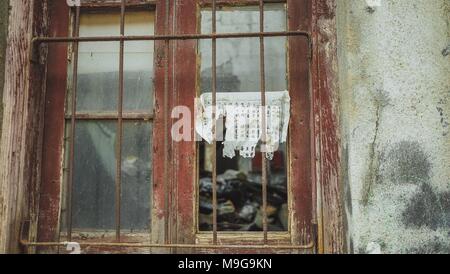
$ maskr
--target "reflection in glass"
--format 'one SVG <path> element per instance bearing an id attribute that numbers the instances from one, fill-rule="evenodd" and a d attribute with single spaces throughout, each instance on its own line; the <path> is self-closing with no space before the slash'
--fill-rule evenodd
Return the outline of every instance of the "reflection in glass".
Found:
<path id="1" fill-rule="evenodd" d="M 73 202 L 72 215 L 72 224 L 74 228 L 93 229 L 109 229 L 114 228 L 115 218 L 114 210 L 115 206 L 115 178 L 116 162 L 115 147 L 117 131 L 117 127 L 116 122 L 86 122 L 78 121 L 76 125 L 75 147 L 74 160 L 74 175 L 72 195 Z"/>
<path id="2" fill-rule="evenodd" d="M 121 210 L 122 214 L 121 219 L 121 228 L 133 231 L 138 230 L 147 230 L 150 226 L 150 218 L 151 214 L 150 209 L 151 204 L 150 200 L 152 173 L 152 144 L 151 140 L 152 132 L 152 124 L 147 122 L 128 122 L 124 124 L 123 148 L 122 155 L 122 183 Z"/>
<path id="3" fill-rule="evenodd" d="M 89 42 L 80 43 L 77 100 L 77 112 L 92 115 L 106 112 L 114 118 L 110 120 L 76 120 L 74 141 L 74 164 L 72 188 L 72 229 L 80 231 L 111 231 L 115 229 L 116 183 L 116 175 L 118 148 L 118 122 L 119 62 L 119 42 Z M 151 220 L 152 155 L 152 121 L 124 120 L 123 125 L 121 172 L 121 228 L 123 232 L 149 231 Z M 124 44 L 124 112 L 153 113 L 153 41 L 131 41 Z M 120 35 L 120 12 L 109 13 L 82 13 L 80 20 L 80 37 L 116 35 Z M 150 12 L 126 12 L 125 35 L 150 35 L 154 33 L 154 14 Z M 69 172 L 71 136 L 71 125 L 69 121 L 66 125 L 65 163 L 63 192 L 68 193 L 67 185 Z M 67 197 L 62 195 L 62 227 L 66 230 L 67 207 L 66 209 Z"/>
<path id="4" fill-rule="evenodd" d="M 93 111 L 102 112 L 117 112 L 118 105 L 119 79 L 119 60 L 120 42 L 86 42 L 79 45 L 78 89 L 77 94 L 77 112 Z M 126 41 L 124 49 L 124 111 L 139 112 L 151 112 L 153 108 L 153 59 L 154 45 L 153 41 Z M 120 13 L 90 13 L 82 14 L 80 20 L 80 36 L 84 37 L 95 36 L 120 35 Z M 154 14 L 149 12 L 128 12 L 125 17 L 126 35 L 154 35 Z"/>
<path id="5" fill-rule="evenodd" d="M 109 230 L 115 228 L 115 187 L 116 165 L 117 122 L 94 122 L 78 121 L 76 125 L 73 192 L 73 211 L 72 215 L 73 229 L 100 229 Z M 122 162 L 121 225 L 124 230 L 133 231 L 147 230 L 150 226 L 150 205 L 152 169 L 151 147 L 152 125 L 148 122 L 125 122 L 124 127 Z"/>
<path id="6" fill-rule="evenodd" d="M 253 92 L 260 91 L 260 61 L 259 38 L 238 38 L 234 39 L 217 39 L 217 92 Z M 266 85 L 267 91 L 283 91 L 287 89 L 286 37 L 267 37 L 265 41 Z M 247 32 L 259 32 L 259 7 L 240 7 L 238 8 L 224 8 L 217 12 L 217 24 L 219 33 Z M 200 40 L 199 45 L 199 52 L 201 56 L 201 92 L 211 92 L 212 74 L 212 44 L 210 40 Z M 265 31 L 286 31 L 286 13 L 284 4 L 267 4 L 265 10 L 266 22 Z M 202 33 L 210 33 L 212 21 L 210 10 L 205 9 L 201 13 L 201 23 Z"/>

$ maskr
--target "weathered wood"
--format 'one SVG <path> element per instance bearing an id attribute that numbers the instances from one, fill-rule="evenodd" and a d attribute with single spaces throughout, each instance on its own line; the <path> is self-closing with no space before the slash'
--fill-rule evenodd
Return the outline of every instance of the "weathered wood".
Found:
<path id="1" fill-rule="evenodd" d="M 289 3 L 299 7 L 292 9 L 290 29 L 313 29 L 314 46 L 312 77 L 312 94 L 306 93 L 305 83 L 309 82 L 306 67 L 296 63 L 297 58 L 292 59 L 289 71 L 302 79 L 300 84 L 290 83 L 292 90 L 301 97 L 293 99 L 293 115 L 301 117 L 292 122 L 291 129 L 300 134 L 289 145 L 297 150 L 291 153 L 291 171 L 294 181 L 302 182 L 294 185 L 294 200 L 300 201 L 293 204 L 295 219 L 301 221 L 296 228 L 299 232 L 296 242 L 305 243 L 313 236 L 311 220 L 315 211 L 311 204 L 314 200 L 314 181 L 318 191 L 318 222 L 322 228 L 320 249 L 327 253 L 341 253 L 345 251 L 344 215 L 341 198 L 339 127 L 337 103 L 336 39 L 335 22 L 335 0 L 293 1 Z M 19 252 L 18 242 L 20 222 L 30 218 L 35 225 L 39 198 L 40 145 L 42 138 L 43 96 L 42 81 L 45 67 L 30 62 L 30 48 L 31 34 L 44 32 L 45 1 L 11 0 L 11 9 L 5 86 L 3 100 L 5 107 L 3 120 L 4 124 L 1 142 L 2 153 L 0 159 L 0 252 Z M 173 242 L 192 243 L 195 230 L 194 210 L 195 186 L 195 145 L 188 143 L 174 145 L 164 149 L 163 140 L 170 137 L 164 135 L 164 119 L 170 120 L 170 108 L 165 108 L 163 100 L 165 83 L 164 79 L 165 61 L 173 58 L 186 60 L 173 69 L 169 64 L 168 90 L 170 94 L 167 106 L 186 103 L 191 107 L 191 100 L 195 93 L 195 73 L 185 73 L 194 62 L 195 41 L 177 42 L 177 47 L 165 53 L 165 42 L 159 40 L 156 44 L 155 68 L 156 72 L 155 89 L 156 97 L 154 147 L 154 160 L 162 157 L 164 152 L 168 153 L 169 167 L 165 175 L 161 160 L 154 167 L 153 241 L 162 243 L 166 236 Z M 179 14 L 188 13 L 178 22 L 179 32 L 195 32 L 196 25 L 187 19 L 195 11 L 180 4 Z M 301 38 L 291 38 L 290 54 L 305 59 L 307 46 Z M 165 34 L 165 1 L 159 0 L 157 4 L 158 13 L 156 27 L 156 34 Z M 163 186 L 166 179 L 174 191 L 169 194 L 171 216 L 165 216 Z M 170 234 L 165 236 L 163 226 L 166 217 L 169 217 Z M 299 2 L 307 2 L 311 7 L 301 10 Z M 43 238 L 53 238 L 55 230 L 48 235 L 40 234 Z M 61 151 L 58 145 L 56 159 Z M 35 238 L 32 228 L 31 241 Z M 56 162 L 44 160 L 50 165 Z M 307 127 L 310 118 L 311 128 Z M 185 93 L 179 93 L 182 87 Z M 58 208 L 51 215 L 57 214 Z M 42 193 L 48 194 L 43 188 Z M 295 46 L 300 50 L 294 51 Z"/>
<path id="2" fill-rule="evenodd" d="M 38 241 L 57 241 L 59 232 L 60 199 L 61 187 L 63 155 L 64 119 L 64 110 L 66 97 L 67 81 L 67 70 L 68 44 L 62 43 L 60 44 L 50 44 L 48 47 L 49 53 L 47 59 L 47 70 L 46 93 L 44 123 L 44 135 L 42 157 L 42 168 L 39 207 L 39 217 L 37 223 L 37 237 Z M 51 1 L 49 4 L 49 25 L 50 33 L 55 36 L 67 36 L 69 29 L 69 9 L 67 5 L 64 1 Z"/>
<path id="3" fill-rule="evenodd" d="M 167 124 L 170 120 L 170 114 L 169 107 L 171 103 L 172 96 L 169 95 L 171 88 L 171 60 L 172 56 L 170 46 L 170 44 L 164 41 L 155 41 L 155 58 L 154 62 L 155 76 L 155 105 L 154 116 L 153 139 L 153 170 L 153 186 L 152 223 L 151 236 L 154 243 L 164 244 L 171 241 L 169 233 L 164 230 L 170 230 L 170 217 L 168 212 L 170 205 L 171 192 L 169 192 L 172 177 L 171 166 L 172 150 L 170 138 L 168 134 L 170 129 Z M 162 0 L 158 0 L 156 6 L 157 14 L 155 24 L 155 35 L 168 34 L 167 24 L 171 30 L 170 19 L 169 21 L 171 7 L 166 5 L 166 1 Z M 154 250 L 154 252 L 167 252 L 167 250 Z"/>
<path id="4" fill-rule="evenodd" d="M 293 244 L 306 245 L 315 240 L 312 224 L 313 216 L 312 174 L 311 163 L 311 133 L 310 122 L 311 112 L 310 105 L 311 97 L 310 86 L 309 47 L 308 40 L 303 37 L 291 37 L 289 41 L 289 86 L 291 97 L 291 118 L 289 144 L 289 156 L 290 162 L 289 171 L 290 181 L 291 237 Z M 182 142 L 173 145 L 174 169 L 177 199 L 172 200 L 178 204 L 170 208 L 177 219 L 178 242 L 188 243 L 193 241 L 196 231 L 196 202 L 198 198 L 196 192 L 197 182 L 195 156 L 197 152 L 194 142 Z M 175 104 L 187 106 L 193 110 L 193 100 L 197 95 L 196 78 L 198 74 L 198 65 L 195 59 L 196 55 L 196 42 L 178 42 L 178 46 L 174 56 L 175 68 L 175 89 L 173 95 Z M 311 2 L 306 0 L 287 0 L 287 7 L 289 30 L 311 30 Z M 187 1 L 177 10 L 178 33 L 194 33 L 199 30 L 197 20 L 193 20 L 193 15 L 197 13 L 195 1 Z M 236 233 L 238 236 L 227 238 L 235 243 L 241 242 L 249 235 Z M 230 1 L 229 3 L 243 3 L 248 1 Z M 208 252 L 223 252 L 220 250 Z M 188 71 L 197 73 L 186 73 Z"/>
<path id="5" fill-rule="evenodd" d="M 42 20 L 45 13 L 45 2 L 39 1 L 16 0 L 10 2 L 11 7 L 10 12 L 6 55 L 5 82 L 3 98 L 4 108 L 2 137 L 1 142 L 2 151 L 0 159 L 0 253 L 16 253 L 20 251 L 19 244 L 20 225 L 23 220 L 33 218 L 35 212 L 29 210 L 36 201 L 32 197 L 38 185 L 39 160 L 41 132 L 43 88 L 41 78 L 46 69 L 38 62 L 33 64 L 30 60 L 31 35 L 42 34 L 46 30 Z"/>
<path id="6" fill-rule="evenodd" d="M 289 90 L 291 98 L 291 116 L 289 134 L 289 157 L 290 161 L 289 174 L 291 189 L 291 198 L 290 205 L 292 213 L 291 233 L 293 238 L 294 244 L 305 245 L 315 240 L 312 227 L 313 215 L 313 204 L 311 168 L 312 155 L 311 152 L 311 135 L 310 118 L 312 114 L 310 106 L 311 96 L 310 78 L 309 49 L 308 39 L 304 37 L 290 37 L 288 46 L 289 52 L 288 56 L 289 80 Z M 310 31 L 311 25 L 311 2 L 306 0 L 288 0 L 288 27 L 290 31 L 299 30 Z"/>
<path id="7" fill-rule="evenodd" d="M 315 113 L 313 122 L 316 160 L 316 170 L 315 174 L 318 192 L 318 221 L 321 228 L 319 232 L 320 246 L 321 251 L 325 253 L 345 253 L 344 211 L 342 201 L 341 189 L 339 120 L 337 74 L 337 47 L 336 24 L 336 0 L 315 0 L 313 8 L 314 33 L 313 38 L 314 47 L 313 52 L 313 69 L 312 73 L 313 81 L 313 113 Z"/>
<path id="8" fill-rule="evenodd" d="M 7 1 L 2 1 L 0 4 L 0 99 L 3 94 L 4 81 L 5 69 L 4 71 L 5 66 L 6 40 L 8 26 L 9 4 L 9 0 Z M 3 103 L 0 103 L 0 137 L 2 131 Z M 0 154 L 1 152 L 1 146 L 0 148 Z"/>
<path id="9" fill-rule="evenodd" d="M 174 151 L 173 155 L 177 158 L 174 162 L 174 188 L 176 189 L 173 208 L 171 207 L 175 218 L 176 236 L 176 243 L 195 243 L 196 221 L 195 222 L 196 215 L 192 216 L 195 211 L 195 204 L 196 195 L 194 190 L 197 185 L 196 164 L 197 147 L 195 141 L 189 142 L 180 142 L 174 144 Z M 197 41 L 191 40 L 189 41 L 174 41 L 174 88 L 173 92 L 174 100 L 174 106 L 186 106 L 193 111 L 194 108 L 194 98 L 196 97 L 198 84 L 197 79 L 198 75 L 196 71 L 197 55 Z M 181 34 L 198 33 L 199 29 L 195 14 L 198 14 L 197 5 L 196 0 L 185 0 L 183 4 L 176 7 L 176 34 Z M 194 136 L 195 132 L 192 126 L 190 136 Z M 193 115 L 191 115 L 191 125 L 194 125 Z"/>

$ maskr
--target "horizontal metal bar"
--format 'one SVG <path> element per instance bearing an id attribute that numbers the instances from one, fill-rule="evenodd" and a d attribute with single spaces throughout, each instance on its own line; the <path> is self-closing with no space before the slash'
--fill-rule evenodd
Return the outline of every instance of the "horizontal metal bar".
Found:
<path id="1" fill-rule="evenodd" d="M 74 116 L 75 120 L 118 120 L 120 117 L 116 114 L 95 114 L 79 113 Z M 124 113 L 122 117 L 123 120 L 134 120 L 153 121 L 154 119 L 154 115 L 150 114 L 136 113 Z M 72 115 L 66 115 L 64 119 L 69 120 L 72 118 Z"/>
<path id="2" fill-rule="evenodd" d="M 220 7 L 233 7 L 240 6 L 238 7 L 247 6 L 254 6 L 259 5 L 259 0 L 216 0 L 216 5 Z M 212 7 L 212 5 L 211 0 L 199 0 L 199 3 L 200 7 Z M 286 0 L 264 0 L 264 3 L 268 4 L 281 3 L 281 4 L 286 3 Z"/>
<path id="3" fill-rule="evenodd" d="M 125 243 L 123 242 L 119 243 L 115 242 L 107 243 L 97 243 L 79 242 L 78 244 L 82 247 L 108 247 L 141 248 L 165 248 L 208 249 L 259 249 L 257 250 L 266 249 L 278 249 L 282 250 L 307 249 L 311 249 L 316 245 L 312 242 L 306 245 L 222 245 L 214 244 L 216 245 L 200 244 L 158 244 L 136 243 Z M 26 240 L 22 240 L 20 245 L 27 247 L 62 247 L 67 246 L 68 242 L 30 242 Z"/>
<path id="4" fill-rule="evenodd" d="M 121 2 L 85 2 L 81 3 L 81 10 L 84 12 L 89 12 L 93 10 L 96 11 L 100 9 L 102 11 L 110 9 L 118 9 L 120 10 L 122 5 Z M 148 0 L 144 2 L 131 2 L 126 4 L 127 11 L 132 11 L 136 9 L 140 10 L 144 8 L 153 8 L 156 6 L 157 2 L 156 0 L 150 1 Z"/>
<path id="5" fill-rule="evenodd" d="M 33 38 L 33 43 L 52 43 L 75 42 L 100 42 L 123 41 L 143 41 L 147 40 L 151 41 L 160 40 L 185 40 L 208 39 L 242 38 L 267 37 L 294 36 L 302 36 L 307 37 L 310 42 L 311 36 L 309 32 L 303 31 L 282 31 L 280 32 L 257 32 L 235 33 L 198 34 L 189 34 L 167 35 L 132 36 L 103 36 L 81 37 L 37 37 Z"/>
<path id="6" fill-rule="evenodd" d="M 89 2 L 80 4 L 83 11 L 84 9 L 89 10 L 93 8 L 103 8 L 101 9 L 110 8 L 120 8 L 120 2 Z M 257 5 L 259 0 L 217 0 L 217 6 L 235 6 L 237 5 L 242 6 Z M 157 0 L 148 0 L 143 2 L 131 3 L 126 3 L 127 10 L 134 8 L 153 7 L 157 4 Z M 199 0 L 200 7 L 206 7 L 211 6 L 211 0 Z M 286 3 L 286 0 L 264 0 L 264 3 Z"/>

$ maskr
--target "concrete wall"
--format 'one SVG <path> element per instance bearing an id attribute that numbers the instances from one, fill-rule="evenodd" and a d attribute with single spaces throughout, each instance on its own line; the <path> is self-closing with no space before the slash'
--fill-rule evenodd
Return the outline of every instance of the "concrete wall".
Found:
<path id="1" fill-rule="evenodd" d="M 337 0 L 340 95 L 343 167 L 347 216 L 349 224 L 349 249 L 356 253 L 376 252 L 391 253 L 403 252 L 422 253 L 450 252 L 450 0 Z"/>

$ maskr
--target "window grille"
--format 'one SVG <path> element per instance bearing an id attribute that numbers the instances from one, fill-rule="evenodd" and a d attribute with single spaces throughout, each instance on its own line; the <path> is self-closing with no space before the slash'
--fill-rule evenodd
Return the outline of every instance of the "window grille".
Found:
<path id="1" fill-rule="evenodd" d="M 286 2 L 281 1 L 254 0 L 254 4 L 259 5 L 259 32 L 217 33 L 216 13 L 219 5 L 218 0 L 209 1 L 212 14 L 212 32 L 208 34 L 171 34 L 169 18 L 170 0 L 166 0 L 166 22 L 165 35 L 125 35 L 125 13 L 130 4 L 125 0 L 120 1 L 120 36 L 102 36 L 80 37 L 80 6 L 74 7 L 74 24 L 72 37 L 36 37 L 32 39 L 34 51 L 37 52 L 38 47 L 43 44 L 56 43 L 65 43 L 72 44 L 73 52 L 73 66 L 71 86 L 70 114 L 66 116 L 66 120 L 70 121 L 69 175 L 66 193 L 67 213 L 67 240 L 72 241 L 72 194 L 74 170 L 74 141 L 76 125 L 79 120 L 99 118 L 118 122 L 118 132 L 115 186 L 115 226 L 116 242 L 81 242 L 79 246 L 100 247 L 158 248 L 201 249 L 208 249 L 215 250 L 227 248 L 236 249 L 275 250 L 279 249 L 294 250 L 310 249 L 315 246 L 314 242 L 306 245 L 273 245 L 268 242 L 267 190 L 268 186 L 267 177 L 267 159 L 263 155 L 261 166 L 262 173 L 263 233 L 263 244 L 253 245 L 227 245 L 218 243 L 217 210 L 218 199 L 217 194 L 217 167 L 215 151 L 213 151 L 212 176 L 212 201 L 213 209 L 212 220 L 213 224 L 212 235 L 212 244 L 172 244 L 167 242 L 163 244 L 143 243 L 129 243 L 121 241 L 121 211 L 122 163 L 121 158 L 124 130 L 124 121 L 136 119 L 152 120 L 153 116 L 148 114 L 144 115 L 124 115 L 124 45 L 126 41 L 165 41 L 165 55 L 169 55 L 169 42 L 177 40 L 197 40 L 208 39 L 212 41 L 212 105 L 216 106 L 217 94 L 217 40 L 235 38 L 259 38 L 260 48 L 260 79 L 261 105 L 266 107 L 265 53 L 265 37 L 282 37 L 299 36 L 307 39 L 311 51 L 311 36 L 309 32 L 298 30 L 265 32 L 264 25 L 265 20 L 264 9 L 265 3 Z M 87 42 L 109 42 L 120 42 L 119 63 L 119 91 L 117 116 L 110 116 L 94 117 L 88 114 L 77 114 L 76 108 L 78 57 L 79 44 Z M 67 242 L 29 242 L 24 236 L 20 243 L 26 247 L 65 247 Z M 168 76 L 169 72 L 169 60 L 167 57 L 164 66 L 165 71 L 164 80 L 164 111 L 166 115 L 168 110 L 169 90 Z M 164 144 L 164 178 L 168 178 L 168 140 Z M 262 135 L 266 136 L 265 113 L 263 110 L 262 115 Z M 168 195 L 166 195 L 164 213 L 169 216 Z M 168 218 L 165 218 L 165 235 L 169 229 Z M 167 179 L 164 184 L 166 194 L 170 191 Z M 216 136 L 216 126 L 213 125 L 212 136 Z M 163 134 L 167 137 L 169 132 L 166 126 Z M 217 111 L 213 106 L 213 121 Z M 216 147 L 217 140 L 213 139 L 213 147 Z M 166 125 L 170 122 L 166 117 L 164 123 Z"/>

